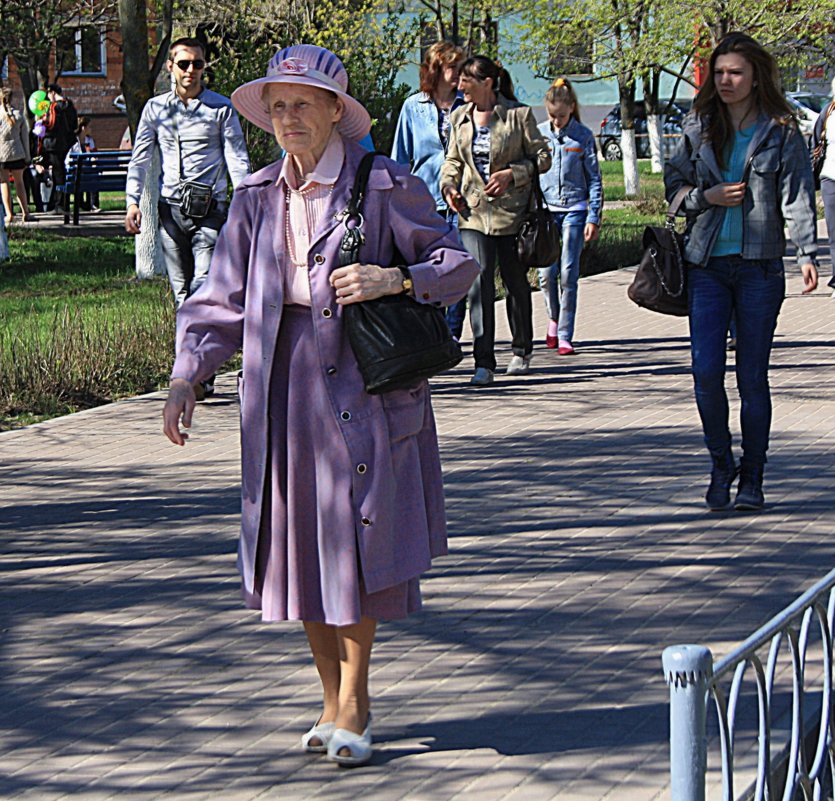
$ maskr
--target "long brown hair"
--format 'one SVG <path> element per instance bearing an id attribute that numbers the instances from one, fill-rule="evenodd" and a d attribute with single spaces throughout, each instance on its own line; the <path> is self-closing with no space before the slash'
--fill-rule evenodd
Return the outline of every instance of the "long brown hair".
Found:
<path id="1" fill-rule="evenodd" d="M 724 166 L 724 152 L 733 142 L 734 130 L 726 104 L 720 98 L 714 80 L 715 65 L 718 57 L 732 53 L 742 56 L 753 68 L 753 107 L 782 125 L 788 124 L 794 121 L 793 111 L 782 94 L 777 64 L 773 56 L 749 35 L 739 32 L 732 32 L 722 39 L 711 54 L 706 78 L 693 104 L 693 113 L 708 120 L 704 138 L 711 143 L 720 166 Z"/>
<path id="2" fill-rule="evenodd" d="M 464 58 L 464 52 L 462 48 L 448 41 L 440 41 L 430 46 L 427 50 L 419 69 L 419 87 L 422 92 L 431 95 L 436 89 L 444 68 L 456 64 Z"/>
<path id="3" fill-rule="evenodd" d="M 11 103 L 12 92 L 8 87 L 0 88 L 0 108 L 4 114 L 10 127 L 15 125 L 16 120 Z"/>
<path id="4" fill-rule="evenodd" d="M 506 70 L 496 62 L 485 56 L 477 55 L 469 58 L 462 64 L 460 74 L 482 81 L 490 77 L 493 81 L 493 90 L 507 99 L 516 101 L 512 79 Z"/>

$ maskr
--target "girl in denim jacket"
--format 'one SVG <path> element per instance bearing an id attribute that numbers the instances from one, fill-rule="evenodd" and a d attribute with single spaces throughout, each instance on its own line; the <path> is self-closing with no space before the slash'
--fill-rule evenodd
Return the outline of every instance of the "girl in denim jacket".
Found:
<path id="1" fill-rule="evenodd" d="M 551 349 L 558 348 L 561 355 L 574 354 L 573 341 L 581 254 L 584 244 L 598 239 L 603 201 L 602 182 L 593 132 L 580 123 L 579 106 L 575 92 L 567 79 L 559 77 L 545 95 L 545 105 L 549 119 L 538 126 L 551 146 L 552 162 L 550 170 L 541 176 L 540 181 L 546 202 L 562 232 L 561 262 L 539 270 L 539 279 L 549 317 L 545 346 Z"/>

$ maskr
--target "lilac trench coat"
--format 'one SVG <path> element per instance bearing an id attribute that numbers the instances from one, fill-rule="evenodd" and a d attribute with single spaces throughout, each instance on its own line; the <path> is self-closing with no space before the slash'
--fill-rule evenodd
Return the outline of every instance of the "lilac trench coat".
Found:
<path id="1" fill-rule="evenodd" d="M 357 166 L 366 150 L 345 140 L 345 163 L 317 232 L 312 236 L 308 257 L 313 323 L 319 360 L 308 367 L 324 374 L 332 413 L 342 433 L 353 468 L 350 476 L 333 475 L 333 486 L 322 490 L 350 496 L 365 588 L 370 594 L 415 577 L 429 569 L 431 558 L 446 553 L 446 528 L 441 469 L 428 383 L 424 381 L 417 388 L 373 396 L 365 392 L 356 361 L 344 331 L 342 312 L 328 278 L 339 265 L 338 250 L 344 230 L 338 214 L 346 207 Z M 242 522 L 238 561 L 245 590 L 252 593 L 267 463 L 269 386 L 283 306 L 283 273 L 290 260 L 285 251 L 285 206 L 283 189 L 275 185 L 281 168 L 280 160 L 245 178 L 235 190 L 227 223 L 221 230 L 206 284 L 185 302 L 177 316 L 177 355 L 171 376 L 194 382 L 207 379 L 233 352 L 243 349 L 243 380 L 241 386 L 242 468 Z M 478 273 L 478 266 L 435 210 L 435 202 L 423 183 L 402 166 L 379 155 L 370 174 L 364 210 L 366 240 L 360 251 L 362 262 L 390 265 L 396 245 L 411 270 L 417 300 L 444 306 L 463 298 Z M 326 450 L 335 444 L 316 440 L 316 431 L 310 431 L 311 447 Z"/>

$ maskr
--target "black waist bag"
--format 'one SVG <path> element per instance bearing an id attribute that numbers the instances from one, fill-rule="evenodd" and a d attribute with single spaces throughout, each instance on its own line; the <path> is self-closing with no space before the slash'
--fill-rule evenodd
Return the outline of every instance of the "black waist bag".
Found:
<path id="1" fill-rule="evenodd" d="M 452 337 L 441 309 L 435 305 L 419 303 L 404 293 L 346 305 L 342 309 L 347 335 L 362 375 L 365 389 L 371 395 L 413 386 L 423 380 L 455 367 L 463 358 L 460 346 Z M 357 173 L 350 201 L 344 217 L 346 228 L 340 248 L 340 261 L 343 266 L 359 262 L 359 249 L 362 242 L 362 205 L 375 152 L 364 156 Z"/>

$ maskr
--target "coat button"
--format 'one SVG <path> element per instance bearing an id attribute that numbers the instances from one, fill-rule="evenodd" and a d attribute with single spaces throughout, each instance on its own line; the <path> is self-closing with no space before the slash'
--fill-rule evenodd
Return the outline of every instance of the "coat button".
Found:
<path id="1" fill-rule="evenodd" d="M 333 314 L 333 313 L 330 308 L 324 308 L 321 313 L 323 317 L 327 318 L 331 318 Z"/>
<path id="2" fill-rule="evenodd" d="M 351 418 L 351 414 L 350 412 L 346 410 L 347 411 L 342 411 L 340 415 L 341 419 L 345 421 L 349 421 Z"/>
<path id="3" fill-rule="evenodd" d="M 361 522 L 364 527 L 368 527 L 372 525 L 372 521 L 367 517 L 362 517 Z"/>
<path id="4" fill-rule="evenodd" d="M 329 366 L 331 367 L 327 368 L 326 372 L 328 376 L 332 376 L 336 374 L 337 372 L 337 368 L 333 366 Z"/>
<path id="5" fill-rule="evenodd" d="M 424 292 L 426 293 L 423 293 L 422 297 L 424 300 L 428 300 L 430 299 L 430 295 L 428 292 Z"/>
<path id="6" fill-rule="evenodd" d="M 320 254 L 317 253 L 314 257 L 314 262 L 317 264 L 323 264 L 325 261 L 325 257 Z"/>
<path id="7" fill-rule="evenodd" d="M 356 467 L 357 473 L 361 475 L 366 473 L 368 468 L 366 464 L 365 463 L 361 463 Z"/>

